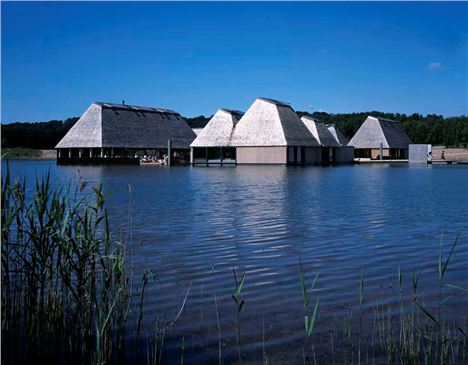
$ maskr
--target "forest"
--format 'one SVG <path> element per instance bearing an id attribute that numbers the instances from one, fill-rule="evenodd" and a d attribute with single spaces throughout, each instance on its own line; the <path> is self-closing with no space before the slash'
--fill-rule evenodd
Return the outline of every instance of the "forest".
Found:
<path id="1" fill-rule="evenodd" d="M 346 137 L 351 138 L 366 118 L 369 115 L 391 119 L 401 122 L 404 129 L 414 143 L 427 143 L 455 147 L 468 147 L 468 116 L 462 116 L 445 118 L 441 115 L 429 114 L 425 116 L 418 113 L 409 115 L 396 113 L 387 113 L 375 111 L 357 113 L 335 114 L 320 112 L 313 112 L 312 116 L 327 124 L 336 124 Z M 1 124 L 1 131 L 2 137 L 1 142 L 2 148 L 14 148 L 18 147 L 34 149 L 52 149 L 69 130 L 79 118 L 74 116 L 63 121 L 57 120 L 33 123 L 19 123 Z M 211 117 L 199 116 L 185 119 L 192 128 L 201 128 L 205 126 Z M 296 112 L 300 116 L 310 113 L 302 112 Z"/>

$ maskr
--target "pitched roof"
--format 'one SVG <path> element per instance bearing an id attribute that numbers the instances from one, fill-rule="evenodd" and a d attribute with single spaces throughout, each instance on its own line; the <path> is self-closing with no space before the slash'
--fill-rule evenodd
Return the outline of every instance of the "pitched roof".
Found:
<path id="1" fill-rule="evenodd" d="M 192 128 L 192 130 L 195 134 L 196 135 L 198 136 L 203 129 L 204 128 Z"/>
<path id="2" fill-rule="evenodd" d="M 265 98 L 257 98 L 237 124 L 232 136 L 231 143 L 232 146 L 320 146 L 310 132 L 294 111 L 288 104 Z"/>
<path id="3" fill-rule="evenodd" d="M 215 147 L 230 146 L 233 131 L 237 123 L 242 116 L 242 112 L 225 109 L 219 109 L 213 116 L 203 130 L 198 135 L 196 139 L 192 142 L 191 147 Z"/>
<path id="4" fill-rule="evenodd" d="M 382 142 L 383 148 L 407 148 L 411 141 L 404 131 L 400 123 L 392 120 L 368 116 L 364 122 L 349 142 L 348 145 L 353 146 L 356 148 L 379 148 Z"/>
<path id="5" fill-rule="evenodd" d="M 327 127 L 330 132 L 338 143 L 341 145 L 347 145 L 349 141 L 349 139 L 345 137 L 343 133 L 341 131 L 335 124 L 330 124 L 332 125 L 327 125 Z"/>
<path id="6" fill-rule="evenodd" d="M 97 102 L 93 102 L 80 118 L 58 144 L 55 148 L 99 148 L 104 147 L 127 148 L 166 148 L 169 138 L 172 142 L 173 148 L 188 148 L 196 135 L 180 115 L 172 110 L 165 109 Z"/>
<path id="7" fill-rule="evenodd" d="M 319 143 L 322 147 L 340 147 L 340 145 L 333 136 L 327 128 L 324 123 L 321 122 L 308 115 L 304 115 L 301 120 Z"/>

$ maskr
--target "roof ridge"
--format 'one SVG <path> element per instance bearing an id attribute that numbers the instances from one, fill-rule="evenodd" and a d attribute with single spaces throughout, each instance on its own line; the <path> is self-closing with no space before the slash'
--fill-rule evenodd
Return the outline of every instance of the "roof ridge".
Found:
<path id="1" fill-rule="evenodd" d="M 218 110 L 224 111 L 231 114 L 242 115 L 244 114 L 244 112 L 237 110 L 229 109 L 225 108 L 221 108 Z"/>
<path id="2" fill-rule="evenodd" d="M 380 121 L 394 123 L 400 123 L 400 122 L 395 120 L 382 117 L 378 117 L 370 115 L 368 116 L 376 119 Z"/>
<path id="3" fill-rule="evenodd" d="M 292 109 L 291 105 L 288 103 L 273 99 L 264 97 L 258 97 L 257 100 L 260 100 L 271 103 L 277 106 L 288 107 Z"/>
<path id="4" fill-rule="evenodd" d="M 135 105 L 123 104 L 111 103 L 107 102 L 93 101 L 92 103 L 102 108 L 114 110 L 141 112 L 153 113 L 166 114 L 181 115 L 173 110 L 169 109 L 153 107 L 139 106 Z"/>

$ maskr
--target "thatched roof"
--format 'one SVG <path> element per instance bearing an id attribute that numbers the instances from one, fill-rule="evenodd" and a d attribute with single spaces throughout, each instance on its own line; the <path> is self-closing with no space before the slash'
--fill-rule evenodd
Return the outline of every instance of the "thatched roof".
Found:
<path id="1" fill-rule="evenodd" d="M 203 129 L 204 128 L 192 128 L 192 130 L 195 134 L 197 137 Z"/>
<path id="2" fill-rule="evenodd" d="M 382 142 L 383 148 L 408 148 L 408 145 L 412 142 L 403 129 L 400 123 L 387 119 L 368 116 L 364 122 L 349 142 L 348 145 L 353 146 L 357 149 L 362 148 L 379 148 Z"/>
<path id="3" fill-rule="evenodd" d="M 338 143 L 325 125 L 325 124 L 319 121 L 308 115 L 304 115 L 301 120 L 312 134 L 321 146 L 326 147 L 340 147 L 340 144 Z"/>
<path id="4" fill-rule="evenodd" d="M 196 136 L 180 114 L 167 109 L 145 107 L 97 102 L 93 102 L 76 123 L 57 145 L 56 148 L 99 148 L 104 147 L 127 148 L 167 148 L 168 139 L 172 140 L 172 148 L 187 148 Z"/>
<path id="5" fill-rule="evenodd" d="M 235 127 L 237 123 L 241 118 L 243 114 L 242 112 L 225 109 L 219 109 L 210 120 L 190 146 L 193 147 L 214 147 L 231 146 L 231 138 Z"/>
<path id="6" fill-rule="evenodd" d="M 237 124 L 231 140 L 231 145 L 236 146 L 320 146 L 311 133 L 301 121 L 293 109 L 288 104 L 271 99 L 263 98 L 257 98 Z"/>
<path id="7" fill-rule="evenodd" d="M 338 143 L 341 145 L 347 145 L 349 141 L 349 139 L 344 136 L 344 135 L 335 124 L 330 124 L 332 125 L 327 125 L 327 127 L 330 132 Z"/>

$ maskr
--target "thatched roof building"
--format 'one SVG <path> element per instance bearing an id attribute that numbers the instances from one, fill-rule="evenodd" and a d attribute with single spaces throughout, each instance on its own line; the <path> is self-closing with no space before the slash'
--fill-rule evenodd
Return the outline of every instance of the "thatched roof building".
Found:
<path id="1" fill-rule="evenodd" d="M 230 144 L 236 148 L 236 163 L 241 164 L 289 164 L 296 165 L 313 164 L 320 161 L 320 145 L 298 116 L 290 105 L 276 100 L 265 98 L 257 98 L 235 126 Z"/>
<path id="2" fill-rule="evenodd" d="M 349 142 L 348 145 L 355 147 L 355 157 L 361 158 L 402 159 L 408 158 L 408 147 L 412 142 L 403 129 L 400 123 L 387 119 L 368 116 L 364 122 Z"/>
<path id="3" fill-rule="evenodd" d="M 338 142 L 338 141 L 325 124 L 308 115 L 304 115 L 301 120 L 319 143 L 321 147 L 321 164 L 352 163 L 354 156 L 354 151 L 353 147 L 344 146 Z"/>
<path id="4" fill-rule="evenodd" d="M 290 105 L 276 100 L 265 98 L 257 98 L 237 124 L 232 137 L 232 145 L 237 147 L 250 146 L 260 147 L 273 146 L 320 146 L 310 132 L 301 121 L 293 109 Z"/>
<path id="5" fill-rule="evenodd" d="M 407 149 L 409 144 L 412 142 L 403 129 L 400 123 L 396 121 L 387 119 L 368 116 L 364 122 L 349 142 L 348 144 L 353 146 L 357 149 L 368 149 L 379 148 L 381 143 L 384 148 L 396 148 Z"/>
<path id="6" fill-rule="evenodd" d="M 235 126 L 242 117 L 243 113 L 239 111 L 235 111 L 227 109 L 219 109 L 213 116 L 203 130 L 198 134 L 196 138 L 189 147 L 224 147 L 231 146 L 231 139 Z"/>
<path id="7" fill-rule="evenodd" d="M 344 135 L 338 127 L 337 128 L 335 124 L 329 124 L 331 125 L 327 125 L 327 127 L 330 132 L 338 143 L 343 146 L 344 146 L 348 145 L 349 141 L 349 139 L 344 136 Z"/>
<path id="8" fill-rule="evenodd" d="M 97 102 L 93 102 L 76 123 L 57 145 L 56 149 L 71 148 L 109 148 L 132 149 L 148 149 L 167 148 L 168 140 L 172 140 L 172 147 L 176 149 L 188 149 L 191 142 L 195 139 L 196 135 L 181 116 L 174 111 L 166 109 Z"/>
<path id="9" fill-rule="evenodd" d="M 318 142 L 322 147 L 332 147 L 336 148 L 341 146 L 340 145 L 325 125 L 325 124 L 308 115 L 301 116 L 301 120 L 312 134 Z"/>

